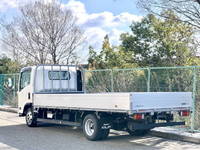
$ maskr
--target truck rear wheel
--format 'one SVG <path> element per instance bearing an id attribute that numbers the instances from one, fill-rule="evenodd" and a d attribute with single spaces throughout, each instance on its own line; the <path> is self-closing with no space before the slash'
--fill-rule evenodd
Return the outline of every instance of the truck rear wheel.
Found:
<path id="1" fill-rule="evenodd" d="M 25 116 L 27 126 L 32 127 L 38 126 L 37 125 L 37 118 L 34 114 L 32 109 L 30 108 L 28 108 L 26 112 L 26 118 Z"/>
<path id="2" fill-rule="evenodd" d="M 99 121 L 95 115 L 91 114 L 87 115 L 84 119 L 83 124 L 83 132 L 87 139 L 93 141 L 101 139 L 102 135 L 101 130 L 101 126 Z"/>

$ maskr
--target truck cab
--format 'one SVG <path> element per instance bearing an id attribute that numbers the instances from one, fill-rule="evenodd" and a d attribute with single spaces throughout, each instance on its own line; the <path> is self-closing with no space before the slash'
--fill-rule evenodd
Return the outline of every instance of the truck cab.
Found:
<path id="1" fill-rule="evenodd" d="M 19 115 L 24 117 L 26 109 L 32 105 L 33 101 L 33 94 L 36 93 L 83 93 L 82 81 L 82 79 L 83 81 L 81 68 L 78 67 L 74 65 L 70 66 L 52 65 L 37 65 L 39 66 L 34 66 L 26 67 L 21 69 L 20 74 L 18 92 L 18 105 Z"/>

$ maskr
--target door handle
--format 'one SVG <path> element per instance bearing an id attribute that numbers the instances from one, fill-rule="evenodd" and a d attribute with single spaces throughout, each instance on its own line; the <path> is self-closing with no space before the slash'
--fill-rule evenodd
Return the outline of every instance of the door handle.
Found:
<path id="1" fill-rule="evenodd" d="M 28 99 L 30 99 L 30 91 L 28 94 Z"/>

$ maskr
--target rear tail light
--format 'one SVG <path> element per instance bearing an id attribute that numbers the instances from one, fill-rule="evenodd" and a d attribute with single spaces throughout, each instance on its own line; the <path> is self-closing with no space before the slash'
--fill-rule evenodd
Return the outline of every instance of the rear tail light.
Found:
<path id="1" fill-rule="evenodd" d="M 190 111 L 186 110 L 180 112 L 180 116 L 189 116 L 190 115 Z"/>
<path id="2" fill-rule="evenodd" d="M 141 120 L 144 119 L 144 114 L 134 114 L 133 117 L 133 119 L 137 120 Z"/>

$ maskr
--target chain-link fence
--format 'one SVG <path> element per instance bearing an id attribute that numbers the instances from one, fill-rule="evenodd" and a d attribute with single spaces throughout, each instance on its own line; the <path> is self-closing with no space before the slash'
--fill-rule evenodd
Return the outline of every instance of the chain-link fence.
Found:
<path id="1" fill-rule="evenodd" d="M 197 66 L 193 67 L 160 67 L 144 68 L 122 69 L 117 69 L 95 70 L 85 70 L 85 88 L 87 93 L 106 92 L 193 92 L 193 109 L 192 107 L 194 113 L 191 114 L 190 118 L 183 118 L 178 115 L 174 116 L 176 120 L 182 120 L 186 121 L 186 127 L 193 129 L 200 130 L 200 67 Z"/>
<path id="2" fill-rule="evenodd" d="M 192 107 L 194 113 L 191 114 L 191 118 L 184 120 L 188 123 L 185 125 L 192 129 L 200 130 L 200 66 L 193 67 L 161 67 L 143 68 L 121 69 L 115 69 L 93 70 L 84 70 L 84 83 L 85 91 L 88 93 L 114 92 L 179 92 L 177 91 L 184 92 L 193 92 L 193 109 Z M 0 74 L 0 105 L 6 105 L 17 106 L 16 93 L 17 91 L 19 74 Z M 183 118 L 176 116 L 175 117 L 176 120 L 183 120 Z"/>
<path id="3" fill-rule="evenodd" d="M 17 106 L 17 93 L 18 81 L 19 75 L 17 74 L 0 74 L 0 105 L 9 105 L 15 107 Z"/>

